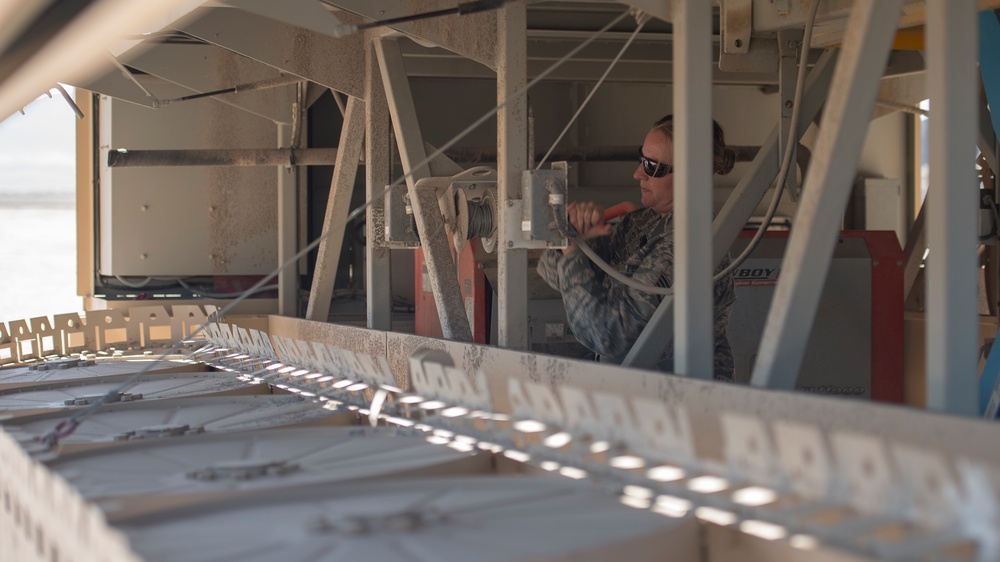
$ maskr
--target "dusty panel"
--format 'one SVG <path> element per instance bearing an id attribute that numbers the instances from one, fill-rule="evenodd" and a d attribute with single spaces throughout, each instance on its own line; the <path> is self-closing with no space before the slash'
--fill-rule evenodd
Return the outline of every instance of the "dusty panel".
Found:
<path id="1" fill-rule="evenodd" d="M 364 34 L 356 34 L 340 39 L 232 8 L 202 8 L 194 11 L 198 18 L 181 26 L 182 30 L 204 40 L 263 63 L 355 97 L 363 97 Z M 340 18 L 347 23 L 349 18 Z"/>
<path id="2" fill-rule="evenodd" d="M 268 273 L 275 267 L 277 247 L 275 226 L 277 213 L 276 174 L 272 167 L 230 168 L 226 167 L 109 169 L 106 165 L 107 149 L 250 148 L 273 147 L 277 141 L 274 124 L 211 100 L 199 100 L 150 110 L 117 100 L 101 99 L 101 192 L 100 273 L 106 275 L 151 276 L 201 275 L 247 275 Z"/>
<path id="3" fill-rule="evenodd" d="M 268 332 L 272 337 L 277 336 L 290 338 L 303 341 L 327 343 L 357 353 L 363 353 L 373 356 L 384 356 L 386 352 L 386 332 L 335 324 L 298 320 L 280 316 L 269 316 Z"/>
<path id="4" fill-rule="evenodd" d="M 164 44 L 141 52 L 124 62 L 129 66 L 171 82 L 190 89 L 191 93 L 214 91 L 281 77 L 279 70 L 214 45 L 182 43 L 178 44 Z M 217 102 L 228 104 L 269 120 L 290 123 L 292 118 L 291 106 L 295 99 L 295 85 L 262 89 L 222 95 L 215 98 Z M 150 87 L 150 92 L 159 99 L 168 99 L 160 92 Z"/>
<path id="5" fill-rule="evenodd" d="M 671 561 L 684 562 L 699 560 L 698 528 L 691 519 L 671 519 L 621 505 L 611 496 L 579 483 L 547 477 L 468 477 L 460 479 L 407 480 L 343 486 L 313 487 L 251 496 L 194 510 L 181 510 L 120 523 L 138 553 L 155 560 L 208 560 L 204 553 L 213 553 L 214 560 L 246 557 L 247 548 L 265 553 L 280 548 L 283 561 L 316 560 L 316 553 L 326 553 L 330 560 L 363 558 L 383 561 L 424 560 L 492 562 L 511 561 L 552 562 L 570 560 L 592 561 L 607 560 L 660 561 L 667 552 Z M 301 539 L 290 543 L 288 530 Z M 175 540 L 179 536 L 193 537 L 191 542 Z M 366 531 L 359 533 L 348 530 L 360 526 Z"/>

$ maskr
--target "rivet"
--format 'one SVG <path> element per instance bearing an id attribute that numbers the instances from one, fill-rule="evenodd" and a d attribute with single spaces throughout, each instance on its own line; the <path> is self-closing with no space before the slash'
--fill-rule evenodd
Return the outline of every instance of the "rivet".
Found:
<path id="1" fill-rule="evenodd" d="M 140 255 L 140 259 L 144 260 L 147 259 L 148 255 L 147 253 L 141 253 Z"/>
<path id="2" fill-rule="evenodd" d="M 147 211 L 149 207 L 148 205 L 144 204 L 140 206 L 140 210 L 143 211 Z"/>

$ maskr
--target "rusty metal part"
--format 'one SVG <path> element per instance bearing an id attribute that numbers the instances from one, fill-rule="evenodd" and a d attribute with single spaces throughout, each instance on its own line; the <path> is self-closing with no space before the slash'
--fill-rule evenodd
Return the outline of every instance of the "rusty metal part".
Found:
<path id="1" fill-rule="evenodd" d="M 337 148 L 313 148 L 307 149 L 269 148 L 267 149 L 201 149 L 179 150 L 139 150 L 117 149 L 108 152 L 108 168 L 182 166 L 259 166 L 334 165 L 337 155 Z"/>

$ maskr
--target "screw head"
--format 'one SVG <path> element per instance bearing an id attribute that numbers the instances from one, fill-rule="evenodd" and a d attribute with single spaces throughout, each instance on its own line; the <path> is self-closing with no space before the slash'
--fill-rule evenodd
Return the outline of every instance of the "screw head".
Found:
<path id="1" fill-rule="evenodd" d="M 791 108 L 793 107 L 793 101 L 791 100 L 786 100 L 784 104 L 785 107 L 790 109 Z"/>
<path id="2" fill-rule="evenodd" d="M 513 241 L 508 241 L 507 243 L 507 247 L 509 248 L 513 248 Z"/>
<path id="3" fill-rule="evenodd" d="M 743 45 L 743 41 L 740 39 L 736 39 L 734 43 L 737 48 L 741 48 Z"/>

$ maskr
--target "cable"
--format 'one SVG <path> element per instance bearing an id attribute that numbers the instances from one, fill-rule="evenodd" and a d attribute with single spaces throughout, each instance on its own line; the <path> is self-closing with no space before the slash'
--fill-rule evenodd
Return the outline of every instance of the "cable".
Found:
<path id="1" fill-rule="evenodd" d="M 177 283 L 192 293 L 196 293 L 201 296 L 210 298 L 223 299 L 233 298 L 244 293 L 239 291 L 233 292 L 213 292 L 201 290 L 189 284 L 182 279 L 178 279 Z M 252 294 L 278 289 L 278 284 L 273 284 L 271 285 L 267 285 L 254 289 Z"/>
<path id="2" fill-rule="evenodd" d="M 672 295 L 674 291 L 671 287 L 660 287 L 639 282 L 626 275 L 616 270 L 608 264 L 587 244 L 578 238 L 573 240 L 584 253 L 589 258 L 611 277 L 628 286 L 647 293 L 662 295 Z"/>
<path id="3" fill-rule="evenodd" d="M 591 91 L 570 119 L 564 128 L 538 163 L 534 170 L 540 170 L 543 165 L 555 149 L 557 145 L 564 137 L 608 76 L 615 67 L 623 55 L 632 43 L 645 24 L 650 20 L 649 16 L 643 14 L 637 18 L 638 25 L 626 42 L 606 69 Z"/>
<path id="4" fill-rule="evenodd" d="M 427 19 L 450 15 L 466 15 L 479 12 L 497 10 L 511 0 L 474 0 L 467 2 L 459 3 L 456 7 L 380 20 L 359 24 L 340 24 L 332 30 L 331 35 L 336 38 L 340 38 L 362 30 Z M 330 0 L 320 0 L 325 4 L 336 7 Z"/>
<path id="5" fill-rule="evenodd" d="M 776 180 L 775 193 L 764 219 L 751 241 L 741 254 L 724 269 L 713 277 L 713 283 L 727 277 L 741 265 L 750 255 L 754 251 L 770 225 L 777 210 L 790 168 L 792 149 L 797 141 L 797 130 L 800 113 L 801 100 L 804 89 L 805 79 L 812 34 L 817 12 L 821 0 L 814 0 L 811 7 L 803 36 L 798 73 L 794 95 L 793 108 L 787 142 L 781 167 Z"/>
<path id="6" fill-rule="evenodd" d="M 123 277 L 119 275 L 115 275 L 115 279 L 117 279 L 120 283 L 126 287 L 136 289 L 145 288 L 153 281 L 153 277 L 147 277 L 141 281 L 137 282 L 132 282 L 127 280 Z"/>
<path id="7" fill-rule="evenodd" d="M 73 433 L 78 426 L 112 398 L 129 387 L 141 376 L 147 373 L 159 362 L 176 353 L 184 346 L 185 342 L 202 334 L 209 324 L 222 317 L 278 276 L 281 272 L 295 264 L 335 232 L 332 228 L 321 233 L 317 238 L 233 300 L 192 331 L 186 339 L 177 342 L 122 383 L 70 417 L 58 423 L 54 429 L 38 439 L 51 448 L 55 447 L 61 439 Z M 503 102 L 495 107 L 417 164 L 412 169 L 377 193 L 370 199 L 350 212 L 344 221 L 345 225 L 359 216 L 377 201 L 381 201 L 388 192 L 412 177 L 414 173 L 452 147 L 515 99 L 523 95 L 532 87 L 544 79 L 588 45 L 629 15 L 630 9 L 621 14 L 514 93 Z"/>

